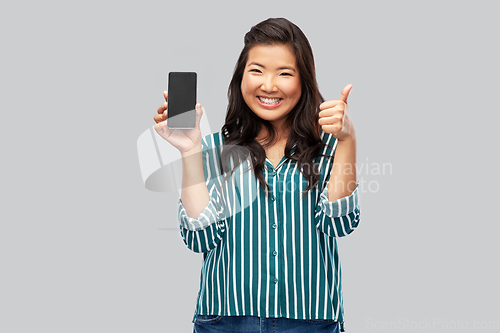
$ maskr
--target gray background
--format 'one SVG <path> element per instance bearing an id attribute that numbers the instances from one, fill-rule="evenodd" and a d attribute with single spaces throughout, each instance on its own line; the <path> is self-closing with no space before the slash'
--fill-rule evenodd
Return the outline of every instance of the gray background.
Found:
<path id="1" fill-rule="evenodd" d="M 346 83 L 355 85 L 348 100 L 358 135 L 358 161 L 365 165 L 391 163 L 392 172 L 377 176 L 362 171 L 360 179 L 378 183 L 378 191 L 362 193 L 362 216 L 359 230 L 340 241 L 347 331 L 366 332 L 397 324 L 399 330 L 457 330 L 481 323 L 483 332 L 500 330 L 499 318 L 498 215 L 494 210 L 498 197 L 498 93 L 499 89 L 498 8 L 496 1 L 418 1 L 314 2 L 209 2 L 153 1 L 137 3 L 113 1 L 96 2 L 32 1 L 2 5 L 0 20 L 2 40 L 1 71 L 2 200 L 0 242 L 0 332 L 189 332 L 199 284 L 201 257 L 186 248 L 176 228 L 177 194 L 146 191 L 141 177 L 136 148 L 138 135 L 153 125 L 152 118 L 161 102 L 169 71 L 198 71 L 199 101 L 205 108 L 212 130 L 219 130 L 224 121 L 227 87 L 246 32 L 253 25 L 269 17 L 287 17 L 307 34 L 315 55 L 320 90 L 327 99 L 337 99 Z"/>

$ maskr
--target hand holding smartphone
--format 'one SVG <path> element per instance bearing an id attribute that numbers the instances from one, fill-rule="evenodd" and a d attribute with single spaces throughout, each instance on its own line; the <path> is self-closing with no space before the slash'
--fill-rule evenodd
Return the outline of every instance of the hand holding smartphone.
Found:
<path id="1" fill-rule="evenodd" d="M 196 150 L 201 150 L 201 145 L 202 139 L 200 127 L 196 127 L 198 119 L 202 116 L 203 112 L 201 105 L 196 103 L 196 73 L 178 72 L 173 72 L 169 74 L 169 91 L 164 93 L 165 102 L 158 109 L 154 119 L 157 124 L 153 127 L 159 135 L 182 153 L 194 152 Z"/>
<path id="2" fill-rule="evenodd" d="M 197 86 L 197 73 L 193 72 L 170 72 L 168 80 L 168 102 L 167 127 L 171 129 L 193 129 L 196 125 L 196 112 L 195 108 L 196 104 Z"/>

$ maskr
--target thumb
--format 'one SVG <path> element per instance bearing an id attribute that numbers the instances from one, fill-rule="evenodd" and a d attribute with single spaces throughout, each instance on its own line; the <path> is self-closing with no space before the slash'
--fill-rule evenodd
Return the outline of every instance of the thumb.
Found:
<path id="1" fill-rule="evenodd" d="M 350 92 L 353 86 L 352 84 L 349 84 L 342 90 L 341 95 L 339 99 L 345 103 L 347 103 L 347 99 Z"/>
<path id="2" fill-rule="evenodd" d="M 197 103 L 195 107 L 196 111 L 196 128 L 200 128 L 200 120 L 203 113 L 203 107 L 202 109 L 201 104 Z"/>

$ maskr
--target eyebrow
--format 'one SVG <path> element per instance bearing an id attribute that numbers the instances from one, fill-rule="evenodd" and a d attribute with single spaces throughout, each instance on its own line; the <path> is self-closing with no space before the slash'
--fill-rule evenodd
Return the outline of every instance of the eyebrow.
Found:
<path id="1" fill-rule="evenodd" d="M 283 66 L 279 68 L 278 69 L 278 70 L 282 70 L 286 69 L 291 70 L 295 72 L 296 71 L 293 67 L 289 66 Z M 264 68 L 266 67 L 261 64 L 254 62 L 252 62 L 248 64 L 247 67 L 253 65 L 254 65 Z"/>

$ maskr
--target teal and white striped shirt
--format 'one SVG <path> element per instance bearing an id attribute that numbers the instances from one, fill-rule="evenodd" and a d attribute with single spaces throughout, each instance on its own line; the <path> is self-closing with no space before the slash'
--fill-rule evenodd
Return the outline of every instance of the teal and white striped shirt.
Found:
<path id="1" fill-rule="evenodd" d="M 190 218 L 179 199 L 179 219 L 182 238 L 190 250 L 204 253 L 199 292 L 194 314 L 232 316 L 246 315 L 272 318 L 283 317 L 295 319 L 331 319 L 339 322 L 344 331 L 344 315 L 340 263 L 336 237 L 348 235 L 357 227 L 360 219 L 357 187 L 350 196 L 332 202 L 328 200 L 327 186 L 332 166 L 331 158 L 317 157 L 320 175 L 318 186 L 313 188 L 301 198 L 301 192 L 309 185 L 294 161 L 283 157 L 275 169 L 267 158 L 263 174 L 270 188 L 271 196 L 267 196 L 252 171 L 246 171 L 249 162 L 241 164 L 227 182 L 223 182 L 219 166 L 220 150 L 223 144 L 223 137 L 219 132 L 203 137 L 203 158 L 205 178 L 211 201 L 196 219 Z M 336 140 L 332 135 L 322 132 L 322 140 L 327 146 L 319 153 L 332 156 L 336 148 Z"/>

